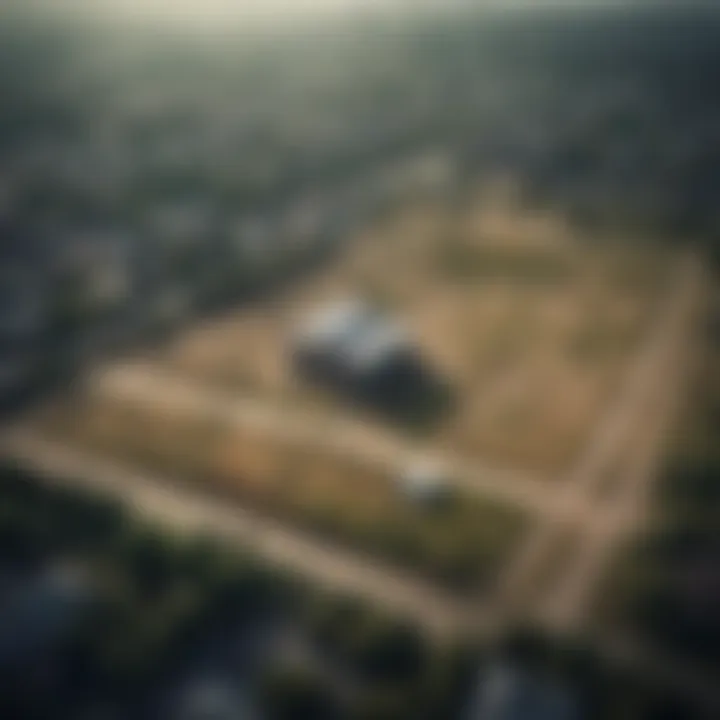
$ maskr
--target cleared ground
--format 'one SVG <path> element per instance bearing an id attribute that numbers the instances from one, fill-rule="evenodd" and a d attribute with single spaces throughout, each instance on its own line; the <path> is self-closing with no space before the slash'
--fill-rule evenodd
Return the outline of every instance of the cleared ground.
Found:
<path id="1" fill-rule="evenodd" d="M 166 346 L 131 363 L 98 369 L 73 399 L 48 408 L 33 421 L 34 431 L 107 457 L 218 493 L 265 514 L 320 534 L 465 593 L 492 591 L 522 553 L 515 552 L 533 539 L 527 532 L 543 516 L 554 537 L 557 520 L 567 521 L 571 534 L 596 512 L 584 499 L 603 474 L 636 416 L 623 408 L 637 405 L 628 387 L 656 355 L 654 337 L 664 335 L 665 302 L 678 281 L 670 253 L 620 239 L 581 240 L 555 214 L 528 210 L 508 196 L 491 195 L 460 207 L 438 204 L 410 207 L 365 232 L 333 266 L 278 296 L 183 332 Z M 357 295 L 373 300 L 407 324 L 427 362 L 452 389 L 451 405 L 422 423 L 393 421 L 298 380 L 288 360 L 288 340 L 295 325 L 313 307 Z M 451 503 L 438 509 L 420 505 L 400 489 L 397 479 L 410 461 L 425 453 L 441 460 L 453 487 Z M 552 559 L 538 583 L 566 561 Z M 538 480 L 561 479 L 553 489 Z"/>
<path id="2" fill-rule="evenodd" d="M 449 409 L 420 423 L 395 424 L 355 407 L 353 413 L 391 433 L 420 435 L 427 446 L 555 477 L 577 455 L 614 390 L 656 307 L 667 280 L 668 258 L 660 251 L 617 238 L 580 242 L 558 216 L 524 209 L 506 197 L 493 196 L 461 207 L 427 206 L 409 208 L 363 234 L 339 263 L 273 301 L 188 331 L 157 355 L 155 361 L 195 380 L 317 413 L 348 414 L 346 402 L 297 380 L 288 361 L 287 343 L 291 330 L 309 309 L 352 296 L 365 297 L 387 308 L 409 327 L 429 364 L 450 385 L 452 398 Z"/>
<path id="3" fill-rule="evenodd" d="M 48 436 L 136 467 L 177 478 L 289 522 L 336 539 L 417 572 L 458 592 L 484 592 L 523 535 L 524 513 L 501 502 L 456 490 L 443 506 L 431 507 L 413 502 L 398 485 L 396 476 L 366 462 L 356 462 L 342 453 L 319 452 L 299 441 L 279 438 L 259 429 L 248 429 L 176 403 L 162 405 L 149 401 L 89 395 L 71 409 L 63 405 L 46 409 L 35 424 Z"/>

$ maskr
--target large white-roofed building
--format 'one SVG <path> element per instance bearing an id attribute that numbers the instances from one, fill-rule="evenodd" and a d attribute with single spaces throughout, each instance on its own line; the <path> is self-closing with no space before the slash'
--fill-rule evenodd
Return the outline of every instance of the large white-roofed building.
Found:
<path id="1" fill-rule="evenodd" d="M 406 329 L 398 322 L 361 300 L 352 298 L 316 309 L 302 319 L 293 339 L 293 357 L 296 368 L 304 376 L 330 384 L 341 385 L 346 389 L 362 392 L 383 392 L 393 385 L 409 384 L 419 377 L 420 365 L 419 354 Z"/>

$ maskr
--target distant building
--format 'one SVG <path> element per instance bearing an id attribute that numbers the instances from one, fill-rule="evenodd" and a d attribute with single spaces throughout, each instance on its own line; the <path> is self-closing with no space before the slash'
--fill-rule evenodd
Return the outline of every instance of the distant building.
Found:
<path id="1" fill-rule="evenodd" d="M 396 479 L 398 489 L 406 499 L 418 506 L 430 508 L 441 506 L 451 501 L 453 497 L 452 484 L 447 474 L 442 467 L 431 461 L 417 460 L 399 474 Z"/>
<path id="2" fill-rule="evenodd" d="M 0 269 L 0 407 L 7 400 L 15 395 L 20 394 L 31 385 L 42 353 L 43 337 L 47 323 L 47 303 L 44 291 L 43 280 L 20 263 L 7 262 Z"/>
<path id="3" fill-rule="evenodd" d="M 41 282 L 31 270 L 20 263 L 13 263 L 4 259 L 0 274 L 0 345 L 4 341 L 10 343 L 15 347 L 25 345 L 28 341 L 37 339 L 44 329 L 46 320 L 46 300 Z"/>
<path id="4" fill-rule="evenodd" d="M 108 309 L 120 307 L 129 300 L 132 290 L 132 273 L 130 252 L 131 238 L 123 233 L 110 231 L 86 232 L 75 238 L 68 238 L 64 248 L 56 260 L 54 271 L 56 282 L 67 287 L 87 307 Z"/>
<path id="5" fill-rule="evenodd" d="M 283 222 L 282 232 L 287 243 L 296 248 L 308 248 L 317 243 L 324 237 L 327 229 L 327 219 L 328 213 L 320 199 L 308 198 L 293 205 L 287 212 Z"/>
<path id="6" fill-rule="evenodd" d="M 237 259 L 249 264 L 253 270 L 263 269 L 277 262 L 279 252 L 277 239 L 278 235 L 278 229 L 274 223 L 264 217 L 251 217 L 236 221 L 232 228 L 231 233 L 233 248 Z"/>
<path id="7" fill-rule="evenodd" d="M 73 566 L 58 565 L 34 577 L 10 594 L 0 605 L 0 668 L 12 667 L 17 668 L 48 657 L 83 621 L 94 596 L 86 575 Z"/>
<path id="8" fill-rule="evenodd" d="M 48 708 L 59 707 L 73 690 L 73 665 L 68 654 L 74 639 L 88 620 L 96 599 L 95 592 L 86 574 L 76 567 L 62 564 L 55 566 L 12 584 L 0 599 L 0 717 L 46 717 Z"/>
<path id="9" fill-rule="evenodd" d="M 208 679 L 190 685 L 181 692 L 171 716 L 173 720 L 255 720 L 261 717 L 250 700 L 246 691 L 236 683 L 222 678 Z"/>
<path id="10" fill-rule="evenodd" d="M 360 394 L 381 393 L 419 381 L 421 374 L 420 355 L 403 327 L 361 300 L 350 299 L 327 306 L 313 312 L 303 320 L 292 341 L 293 363 L 302 376 Z"/>
<path id="11" fill-rule="evenodd" d="M 528 670 L 508 664 L 498 663 L 484 671 L 466 716 L 467 720 L 579 720 L 580 716 L 577 701 L 570 689 L 560 682 L 542 677 Z"/>
<path id="12" fill-rule="evenodd" d="M 149 234 L 162 245 L 169 247 L 196 247 L 205 243 L 217 231 L 218 219 L 216 211 L 206 202 L 201 199 L 169 202 L 155 207 L 147 219 Z"/>

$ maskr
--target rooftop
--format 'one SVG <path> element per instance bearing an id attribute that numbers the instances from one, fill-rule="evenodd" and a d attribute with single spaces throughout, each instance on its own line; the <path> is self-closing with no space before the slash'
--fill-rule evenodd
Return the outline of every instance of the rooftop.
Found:
<path id="1" fill-rule="evenodd" d="M 301 325 L 298 342 L 306 347 L 338 356 L 355 372 L 367 372 L 388 357 L 405 350 L 409 347 L 409 338 L 404 328 L 361 300 L 355 299 L 348 299 L 317 310 Z"/>
<path id="2" fill-rule="evenodd" d="M 566 687 L 560 683 L 539 677 L 530 672 L 504 664 L 498 664 L 488 669 L 484 677 L 476 700 L 469 716 L 469 720 L 572 720 L 578 716 L 574 697 Z"/>

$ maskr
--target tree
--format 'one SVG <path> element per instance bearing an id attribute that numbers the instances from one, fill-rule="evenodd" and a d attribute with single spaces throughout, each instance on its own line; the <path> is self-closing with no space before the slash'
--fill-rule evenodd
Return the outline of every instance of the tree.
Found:
<path id="1" fill-rule="evenodd" d="M 167 537 L 142 527 L 130 540 L 126 549 L 126 561 L 131 575 L 143 591 L 153 595 L 159 594 L 178 573 L 178 551 Z"/>
<path id="2" fill-rule="evenodd" d="M 353 709 L 351 715 L 352 720 L 419 720 L 419 718 L 428 717 L 423 713 L 418 711 L 417 702 L 412 702 L 406 693 L 382 689 L 373 691 L 364 696 Z"/>
<path id="3" fill-rule="evenodd" d="M 405 683 L 417 680 L 427 666 L 428 658 L 428 650 L 423 638 L 415 628 L 407 624 L 388 621 L 381 621 L 366 626 L 360 630 L 355 640 L 354 661 L 361 673 L 370 679 L 390 683 L 400 682 Z"/>
<path id="4" fill-rule="evenodd" d="M 314 674 L 296 668 L 284 669 L 277 668 L 268 672 L 261 682 L 261 696 L 264 708 L 271 720 L 331 720 L 339 717 L 338 704 Z"/>
<path id="5" fill-rule="evenodd" d="M 351 651 L 354 635 L 357 628 L 363 627 L 367 624 L 369 615 L 367 607 L 355 598 L 347 597 L 333 597 L 323 596 L 315 599 L 309 611 L 308 621 L 315 639 L 322 645 L 325 650 L 335 655 L 346 657 Z"/>

